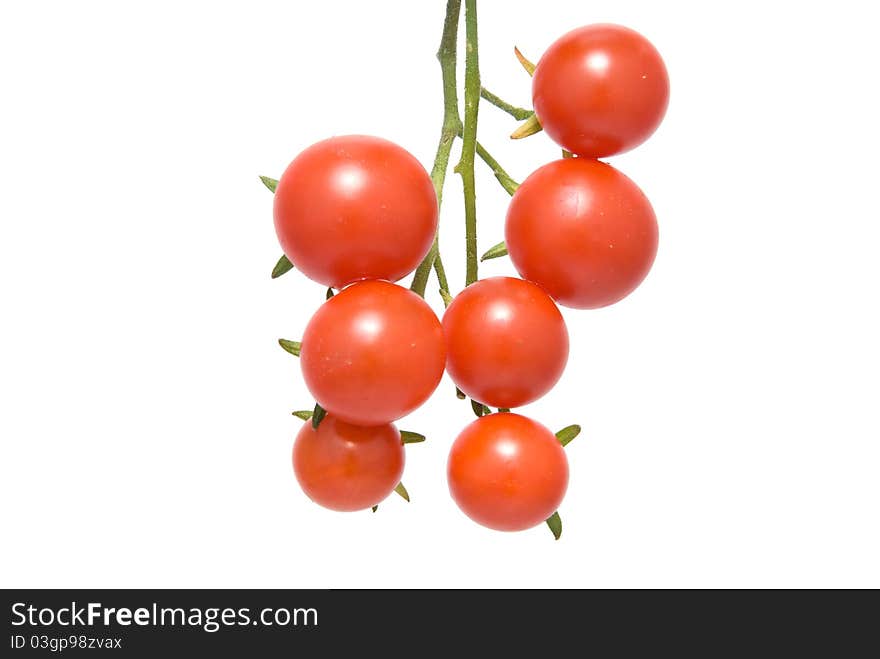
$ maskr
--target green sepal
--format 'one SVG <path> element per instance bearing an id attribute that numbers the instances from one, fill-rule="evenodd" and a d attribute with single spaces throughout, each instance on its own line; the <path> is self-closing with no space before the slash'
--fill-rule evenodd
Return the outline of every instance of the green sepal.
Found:
<path id="1" fill-rule="evenodd" d="M 562 532 L 562 521 L 558 511 L 553 513 L 550 517 L 545 520 L 547 524 L 554 536 L 555 540 L 559 540 L 561 536 Z"/>
<path id="2" fill-rule="evenodd" d="M 532 116 L 517 127 L 510 136 L 513 139 L 522 139 L 542 131 L 543 128 L 537 116 L 533 114 Z"/>
<path id="3" fill-rule="evenodd" d="M 302 343 L 281 338 L 278 341 L 279 345 L 287 352 L 295 356 L 299 357 L 300 355 Z"/>
<path id="4" fill-rule="evenodd" d="M 555 434 L 557 438 L 563 447 L 567 446 L 569 443 L 579 435 L 581 431 L 581 427 L 577 424 L 573 424 L 562 429 Z"/>
<path id="5" fill-rule="evenodd" d="M 317 429 L 319 425 L 326 415 L 326 410 L 316 403 L 311 419 L 313 429 Z"/>
<path id="6" fill-rule="evenodd" d="M 410 503 L 410 497 L 407 491 L 402 482 L 400 482 L 393 490 L 406 501 Z"/>
<path id="7" fill-rule="evenodd" d="M 401 443 L 405 445 L 407 444 L 424 442 L 427 438 L 423 435 L 415 432 L 403 430 L 405 431 L 400 431 L 401 439 Z"/>
<path id="8" fill-rule="evenodd" d="M 293 269 L 293 265 L 286 255 L 282 255 L 277 262 L 272 271 L 271 276 L 272 279 L 276 279 L 287 272 Z"/>
<path id="9" fill-rule="evenodd" d="M 480 259 L 481 262 L 488 260 L 506 256 L 508 253 L 505 242 L 503 241 L 492 247 L 483 254 Z"/>
<path id="10" fill-rule="evenodd" d="M 481 417 L 486 415 L 491 414 L 491 410 L 487 406 L 472 399 L 471 404 L 472 409 L 477 417 Z"/>
<path id="11" fill-rule="evenodd" d="M 526 72 L 531 76 L 533 75 L 536 68 L 536 65 L 525 57 L 518 48 L 519 47 L 514 47 L 514 51 L 517 58 L 519 62 Z"/>

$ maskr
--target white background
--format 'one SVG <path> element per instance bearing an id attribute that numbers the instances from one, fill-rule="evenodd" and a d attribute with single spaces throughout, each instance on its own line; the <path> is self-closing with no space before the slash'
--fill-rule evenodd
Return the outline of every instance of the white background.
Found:
<path id="1" fill-rule="evenodd" d="M 391 498 L 376 513 L 336 514 L 313 506 L 296 487 L 289 454 L 298 423 L 288 412 L 310 406 L 295 359 L 278 349 L 277 337 L 297 338 L 325 291 L 294 273 L 272 282 L 268 275 L 280 252 L 271 225 L 271 197 L 256 176 L 277 176 L 300 149 L 332 134 L 372 133 L 398 141 L 430 167 L 441 121 L 439 69 L 435 60 L 444 2 L 18 2 L 0 8 L 0 276 L 2 280 L 0 456 L 0 586 L 504 587 L 880 586 L 878 320 L 878 42 L 866 3 L 668 2 L 481 2 L 481 61 L 484 85 L 519 104 L 529 104 L 529 81 L 511 55 L 515 43 L 534 59 L 563 31 L 589 22 L 614 21 L 642 30 L 663 53 L 671 74 L 672 97 L 666 121 L 652 141 L 613 162 L 645 189 L 662 224 L 660 253 L 650 277 L 633 296 L 605 311 L 565 312 L 573 342 L 567 372 L 553 393 L 523 411 L 553 428 L 580 422 L 585 431 L 568 449 L 572 475 L 559 543 L 543 528 L 503 535 L 473 525 L 446 494 L 445 457 L 453 437 L 473 416 L 445 380 L 430 403 L 399 425 L 428 434 L 428 443 L 409 447 L 405 478 L 413 503 Z M 543 135 L 511 143 L 512 119 L 483 103 L 479 137 L 518 180 L 559 152 Z M 450 173 L 442 219 L 444 257 L 457 288 L 464 274 L 460 179 Z M 481 249 L 500 241 L 507 197 L 485 169 L 478 170 Z M 514 272 L 504 258 L 484 266 L 485 275 Z"/>

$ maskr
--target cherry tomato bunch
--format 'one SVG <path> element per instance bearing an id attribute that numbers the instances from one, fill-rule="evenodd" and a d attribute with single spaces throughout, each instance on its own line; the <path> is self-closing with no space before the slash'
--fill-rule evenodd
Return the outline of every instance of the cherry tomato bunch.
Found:
<path id="1" fill-rule="evenodd" d="M 438 154 L 431 176 L 412 154 L 388 140 L 360 135 L 334 137 L 309 146 L 292 161 L 279 180 L 262 179 L 274 193 L 274 225 L 284 253 L 272 277 L 294 268 L 327 287 L 327 298 L 308 323 L 300 342 L 280 340 L 282 347 L 299 357 L 304 381 L 317 403 L 313 410 L 293 413 L 305 421 L 293 445 L 293 468 L 302 490 L 316 503 L 337 511 L 374 510 L 393 490 L 410 500 L 402 481 L 406 444 L 425 440 L 422 434 L 398 430 L 393 423 L 427 402 L 446 371 L 477 416 L 451 444 L 447 465 L 449 492 L 460 509 L 475 522 L 496 530 L 517 531 L 547 522 L 558 539 L 562 524 L 557 512 L 568 486 L 569 469 L 564 447 L 581 429 L 572 425 L 555 434 L 542 424 L 511 411 L 545 396 L 561 378 L 569 355 L 569 334 L 557 304 L 583 310 L 614 304 L 634 290 L 650 271 L 658 245 L 657 221 L 648 199 L 627 176 L 598 158 L 622 153 L 644 142 L 663 120 L 670 88 L 665 67 L 655 48 L 641 34 L 617 25 L 592 25 L 573 30 L 553 43 L 535 66 L 515 51 L 532 78 L 533 112 L 509 105 L 479 85 L 476 33 L 476 0 L 465 0 L 468 45 L 465 72 L 465 116 L 462 124 L 456 99 L 445 84 L 445 117 Z M 475 139 L 478 97 L 525 121 L 512 135 L 519 138 L 542 130 L 563 149 L 563 158 L 541 166 L 518 186 Z M 476 278 L 472 173 L 475 153 L 488 163 L 512 198 L 505 222 L 505 241 L 488 251 L 484 259 L 508 254 L 520 277 Z M 464 181 L 468 242 L 468 286 L 452 298 L 436 240 L 440 197 L 452 142 L 461 133 L 463 157 L 457 168 Z M 440 57 L 446 83 L 453 82 L 460 0 L 448 0 Z M 424 299 L 425 281 L 434 270 L 446 309 L 441 321 Z M 394 283 L 416 270 L 410 289 Z"/>

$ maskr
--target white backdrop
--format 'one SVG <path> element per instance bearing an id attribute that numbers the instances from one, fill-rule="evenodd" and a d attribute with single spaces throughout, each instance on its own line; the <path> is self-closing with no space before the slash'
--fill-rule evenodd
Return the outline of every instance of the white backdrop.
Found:
<path id="1" fill-rule="evenodd" d="M 446 379 L 430 403 L 399 425 L 428 434 L 428 443 L 408 447 L 405 479 L 413 503 L 392 497 L 376 513 L 336 514 L 313 506 L 296 487 L 289 454 L 298 422 L 288 414 L 311 403 L 295 362 L 274 340 L 298 337 L 325 290 L 293 273 L 271 282 L 268 273 L 280 253 L 271 224 L 271 196 L 256 177 L 277 176 L 300 149 L 331 134 L 366 132 L 398 141 L 430 167 L 441 121 L 440 71 L 434 58 L 445 8 L 442 0 L 418 2 L 54 2 L 4 3 L 0 12 L 0 276 L 2 280 L 0 457 L 0 585 L 124 587 L 624 586 L 880 586 L 878 367 L 878 131 L 877 68 L 880 52 L 865 3 L 738 3 L 595 1 L 481 2 L 481 61 L 484 85 L 519 104 L 529 103 L 529 81 L 511 55 L 515 43 L 534 59 L 561 33 L 580 24 L 613 20 L 644 32 L 665 55 L 673 95 L 666 121 L 651 141 L 613 162 L 645 189 L 659 216 L 662 240 L 656 265 L 643 287 L 621 304 L 596 312 L 565 312 L 573 344 L 567 372 L 553 393 L 523 411 L 555 429 L 577 421 L 585 432 L 567 448 L 572 472 L 559 543 L 544 526 L 518 535 L 493 533 L 468 521 L 447 497 L 445 455 L 457 431 L 474 417 Z M 506 138 L 514 120 L 483 103 L 479 137 L 518 180 L 559 152 L 543 134 L 515 144 Z M 450 173 L 443 216 L 442 250 L 456 288 L 464 276 L 460 178 Z M 501 239 L 507 196 L 483 168 L 477 179 L 481 251 Z M 503 258 L 485 265 L 483 274 L 514 273 Z"/>

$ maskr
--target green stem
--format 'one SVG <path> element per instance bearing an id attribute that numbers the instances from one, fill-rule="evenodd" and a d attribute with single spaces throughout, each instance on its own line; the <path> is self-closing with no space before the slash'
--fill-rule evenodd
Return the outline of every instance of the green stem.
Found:
<path id="1" fill-rule="evenodd" d="M 463 140 L 461 158 L 456 168 L 462 179 L 464 194 L 466 246 L 466 286 L 476 282 L 478 278 L 478 265 L 476 223 L 476 210 L 474 164 L 476 149 L 477 124 L 481 86 L 480 81 L 478 49 L 477 10 L 477 0 L 465 0 L 466 50 L 464 96 L 464 123 L 462 132 Z"/>
<path id="2" fill-rule="evenodd" d="M 437 257 L 434 261 L 434 266 L 440 289 L 448 294 L 450 291 L 447 277 L 441 256 L 438 249 Z"/>
<path id="3" fill-rule="evenodd" d="M 441 69 L 443 88 L 444 116 L 439 143 L 430 176 L 435 190 L 439 207 L 441 203 L 443 190 L 452 146 L 457 135 L 462 129 L 462 122 L 459 114 L 456 78 L 457 39 L 461 0 L 448 0 L 441 42 L 437 54 Z M 424 298 L 427 281 L 432 268 L 439 262 L 439 236 L 435 235 L 434 241 L 428 253 L 416 270 L 410 289 Z M 443 270 L 442 262 L 439 263 L 438 278 Z"/>
<path id="4" fill-rule="evenodd" d="M 508 194 L 512 196 L 516 191 L 519 185 L 501 166 L 489 152 L 478 142 L 476 144 L 476 152 L 483 161 L 489 166 L 497 180 Z"/>
<path id="5" fill-rule="evenodd" d="M 496 178 L 505 190 L 512 196 L 516 191 L 520 184 L 508 174 L 498 162 L 478 140 L 475 147 L 475 152 L 492 171 Z"/>
<path id="6" fill-rule="evenodd" d="M 410 288 L 415 293 L 424 298 L 428 278 L 432 267 L 439 253 L 439 246 L 436 235 L 435 239 L 428 253 L 416 269 Z"/>
<path id="7" fill-rule="evenodd" d="M 533 113 L 533 111 L 510 104 L 488 90 L 484 87 L 481 87 L 481 97 L 491 104 L 509 114 L 515 119 L 521 121 L 530 117 Z"/>

